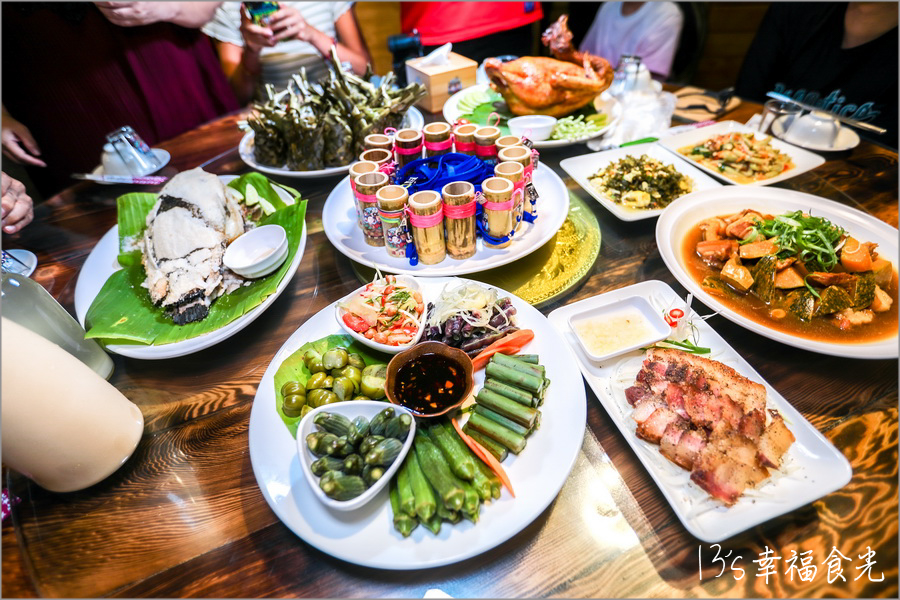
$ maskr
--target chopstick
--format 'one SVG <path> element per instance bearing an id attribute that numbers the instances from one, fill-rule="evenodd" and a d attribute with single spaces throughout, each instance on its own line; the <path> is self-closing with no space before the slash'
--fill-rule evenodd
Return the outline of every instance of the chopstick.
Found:
<path id="1" fill-rule="evenodd" d="M 881 127 L 877 126 L 850 118 L 841 116 L 831 113 L 836 120 L 850 126 L 881 134 L 885 134 L 887 130 Z M 814 111 L 819 111 L 824 110 L 819 107 L 803 103 L 793 99 L 785 95 L 770 91 L 766 95 L 771 98 L 795 104 L 807 110 Z"/>

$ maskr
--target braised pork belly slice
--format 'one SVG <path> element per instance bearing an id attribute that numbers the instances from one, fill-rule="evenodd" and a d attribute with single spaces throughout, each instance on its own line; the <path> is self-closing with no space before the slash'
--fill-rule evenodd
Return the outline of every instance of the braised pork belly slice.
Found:
<path id="1" fill-rule="evenodd" d="M 758 447 L 758 458 L 761 463 L 767 467 L 776 468 L 780 466 L 783 456 L 795 440 L 795 437 L 785 424 L 780 414 L 776 411 L 770 411 L 772 419 L 759 438 Z"/>
<path id="2" fill-rule="evenodd" d="M 715 431 L 694 462 L 690 479 L 713 497 L 730 506 L 736 502 L 747 488 L 752 488 L 768 477 L 768 470 L 757 461 L 758 448 L 753 442 L 741 435 L 723 428 Z"/>
<path id="3" fill-rule="evenodd" d="M 674 411 L 666 407 L 660 407 L 655 410 L 647 419 L 637 425 L 636 432 L 637 436 L 647 441 L 658 444 L 662 438 L 667 428 L 674 423 L 682 423 L 686 428 L 687 422 L 676 414 Z"/>

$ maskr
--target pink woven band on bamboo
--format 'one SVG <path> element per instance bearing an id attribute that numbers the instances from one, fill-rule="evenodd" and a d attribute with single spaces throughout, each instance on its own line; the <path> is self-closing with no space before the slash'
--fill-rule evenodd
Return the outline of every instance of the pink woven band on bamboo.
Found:
<path id="1" fill-rule="evenodd" d="M 475 154 L 480 157 L 485 156 L 496 156 L 498 152 L 496 145 L 487 146 L 477 145 L 476 143 L 475 150 Z"/>
<path id="2" fill-rule="evenodd" d="M 421 143 L 415 148 L 402 148 L 396 145 L 394 149 L 398 154 L 409 155 L 421 153 L 423 146 Z"/>
<path id="3" fill-rule="evenodd" d="M 448 139 L 438 142 L 431 142 L 426 140 L 424 143 L 424 147 L 428 150 L 435 151 L 439 151 L 446 150 L 451 148 L 454 140 L 452 134 Z"/>
<path id="4" fill-rule="evenodd" d="M 524 195 L 524 189 L 527 182 L 523 179 L 513 183 L 513 195 L 515 196 L 517 192 Z"/>
<path id="5" fill-rule="evenodd" d="M 477 145 L 474 141 L 470 142 L 464 142 L 457 140 L 455 141 L 456 151 L 459 152 L 470 152 L 476 150 Z"/>
<path id="6" fill-rule="evenodd" d="M 436 226 L 442 222 L 444 217 L 443 204 L 437 213 L 429 215 L 418 215 L 413 213 L 411 209 L 407 207 L 406 211 L 409 218 L 409 222 L 413 227 L 422 228 L 426 228 Z"/>
<path id="7" fill-rule="evenodd" d="M 476 194 L 476 200 L 482 203 L 483 208 L 496 211 L 511 210 L 514 206 L 514 200 L 511 198 L 510 200 L 498 203 L 485 200 L 485 197 L 481 191 Z"/>
<path id="8" fill-rule="evenodd" d="M 354 192 L 354 197 L 361 202 L 368 203 L 375 203 L 377 200 L 376 195 L 372 194 L 363 194 L 358 192 Z"/>
<path id="9" fill-rule="evenodd" d="M 444 216 L 450 219 L 462 219 L 471 217 L 476 214 L 476 203 L 473 199 L 471 202 L 461 205 L 454 205 L 444 204 L 443 208 Z"/>
<path id="10" fill-rule="evenodd" d="M 352 178 L 350 178 L 350 186 L 355 196 L 356 190 L 356 183 L 354 179 Z"/>
<path id="11" fill-rule="evenodd" d="M 523 203 L 524 199 L 524 182 L 520 182 L 515 185 L 512 197 L 512 202 L 517 206 Z M 520 187 L 519 184 L 523 184 Z"/>
<path id="12" fill-rule="evenodd" d="M 397 129 L 392 127 L 385 127 L 383 131 L 384 134 L 389 136 L 393 136 L 397 131 Z"/>

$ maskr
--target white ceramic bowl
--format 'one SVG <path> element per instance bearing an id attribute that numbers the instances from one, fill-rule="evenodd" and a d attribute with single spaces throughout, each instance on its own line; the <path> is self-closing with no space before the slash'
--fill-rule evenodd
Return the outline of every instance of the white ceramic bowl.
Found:
<path id="1" fill-rule="evenodd" d="M 288 253 L 287 235 L 283 227 L 274 224 L 259 227 L 251 230 L 238 237 L 228 246 L 223 257 L 223 262 L 225 266 L 240 276 L 253 279 L 265 276 L 276 270 L 283 263 Z"/>
<path id="2" fill-rule="evenodd" d="M 375 350 L 389 354 L 395 354 L 407 349 L 417 344 L 424 332 L 426 312 L 425 309 L 419 317 L 419 326 L 418 331 L 410 343 L 399 345 L 390 345 L 379 343 L 367 338 L 362 334 L 351 329 L 342 318 L 346 310 L 340 306 L 343 302 L 348 301 L 365 289 L 366 286 L 362 286 L 339 301 L 335 305 L 335 318 L 343 329 L 357 341 Z M 411 276 L 396 276 L 397 282 L 412 290 L 421 292 L 421 287 L 417 279 Z"/>
<path id="3" fill-rule="evenodd" d="M 665 339 L 671 334 L 671 328 L 660 313 L 644 297 L 633 296 L 606 304 L 592 307 L 571 315 L 568 320 L 571 329 L 586 355 L 598 362 L 650 345 Z M 619 326 L 619 333 L 623 336 L 618 344 L 612 341 L 608 351 L 596 351 L 583 336 L 579 329 L 590 321 L 595 321 L 595 327 L 603 327 L 607 332 L 614 323 Z M 626 324 L 625 319 L 631 324 Z"/>
<path id="4" fill-rule="evenodd" d="M 829 148 L 833 146 L 840 132 L 841 125 L 830 113 L 822 111 L 814 111 L 793 120 L 784 135 L 786 141 L 800 145 L 811 145 Z"/>
<path id="5" fill-rule="evenodd" d="M 550 137 L 557 122 L 555 117 L 544 115 L 527 115 L 509 119 L 508 126 L 511 134 L 520 137 L 524 136 L 533 141 L 542 141 L 546 140 Z"/>
<path id="6" fill-rule="evenodd" d="M 401 406 L 382 401 L 348 401 L 324 405 L 309 412 L 301 421 L 298 427 L 296 442 L 302 470 L 315 496 L 324 504 L 330 508 L 341 511 L 349 511 L 357 509 L 379 495 L 396 473 L 412 446 L 416 429 L 416 421 L 411 412 Z M 318 413 L 325 412 L 340 414 L 351 420 L 358 416 L 363 416 L 370 420 L 388 406 L 395 408 L 395 414 L 406 413 L 413 417 L 409 432 L 400 453 L 381 478 L 364 492 L 353 499 L 342 501 L 329 498 L 319 486 L 319 478 L 312 473 L 310 466 L 317 458 L 308 448 L 306 441 L 307 435 L 318 430 L 313 420 Z"/>

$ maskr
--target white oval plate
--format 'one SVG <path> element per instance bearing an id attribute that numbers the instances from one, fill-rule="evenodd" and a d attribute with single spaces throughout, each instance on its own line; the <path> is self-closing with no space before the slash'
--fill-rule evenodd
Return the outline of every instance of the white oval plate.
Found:
<path id="1" fill-rule="evenodd" d="M 846 458 L 780 394 L 773 388 L 719 335 L 703 319 L 695 319 L 699 344 L 712 350 L 708 357 L 732 367 L 742 375 L 765 386 L 768 406 L 779 410 L 796 439 L 785 456 L 792 468 L 789 473 L 772 470 L 770 478 L 755 490 L 748 490 L 730 509 L 712 499 L 689 479 L 690 472 L 665 459 L 657 446 L 635 436 L 636 422 L 631 418 L 632 409 L 624 396 L 624 389 L 630 386 L 634 379 L 625 379 L 624 374 L 636 374 L 642 362 L 643 351 L 637 350 L 616 359 L 601 363 L 594 362 L 582 351 L 567 320 L 575 313 L 608 303 L 633 297 L 647 298 L 661 310 L 684 302 L 668 285 L 661 281 L 651 280 L 586 299 L 554 310 L 547 318 L 575 351 L 577 361 L 586 380 L 683 525 L 693 536 L 707 543 L 719 542 L 757 525 L 806 505 L 846 485 L 851 480 L 852 470 Z"/>
<path id="2" fill-rule="evenodd" d="M 701 163 L 679 153 L 678 149 L 687 146 L 698 144 L 718 135 L 735 132 L 756 134 L 758 138 L 763 136 L 757 130 L 735 121 L 722 121 L 709 126 L 697 128 L 678 134 L 665 137 L 658 140 L 660 145 L 708 173 L 731 185 L 756 187 L 769 185 L 786 180 L 817 167 L 826 162 L 823 157 L 783 141 L 770 135 L 772 147 L 791 157 L 795 167 L 769 179 L 742 184 L 728 178 Z"/>
<path id="3" fill-rule="evenodd" d="M 585 142 L 600 137 L 613 128 L 621 117 L 622 109 L 620 103 L 607 92 L 602 92 L 594 101 L 594 105 L 598 112 L 605 112 L 608 116 L 607 123 L 604 127 L 588 136 L 574 139 L 533 141 L 534 148 L 539 149 L 565 147 Z M 452 124 L 462 115 L 458 105 L 459 101 L 470 92 L 479 91 L 485 92 L 490 89 L 490 83 L 474 84 L 454 94 L 446 101 L 442 110 L 445 121 Z"/>
<path id="4" fill-rule="evenodd" d="M 255 161 L 254 146 L 254 131 L 249 131 L 244 135 L 239 144 L 239 154 L 241 158 L 247 165 L 256 170 L 267 174 L 301 178 L 316 178 L 332 176 L 349 172 L 350 165 L 341 166 L 309 171 L 295 171 L 282 167 L 273 167 L 260 164 Z M 405 128 L 421 129 L 424 125 L 424 115 L 415 107 L 410 107 L 400 125 Z"/>
<path id="5" fill-rule="evenodd" d="M 485 249 L 479 237 L 475 256 L 460 261 L 449 257 L 437 264 L 412 266 L 406 258 L 390 257 L 384 247 L 374 247 L 367 244 L 357 223 L 356 210 L 348 177 L 342 180 L 330 193 L 323 208 L 322 220 L 326 236 L 335 248 L 350 259 L 363 264 L 380 268 L 391 273 L 431 277 L 460 275 L 479 272 L 510 263 L 537 250 L 552 238 L 564 223 L 569 209 L 568 191 L 560 177 L 548 167 L 542 164 L 534 172 L 534 184 L 540 197 L 537 203 L 538 217 L 534 223 L 523 222 L 512 243 L 505 249 Z"/>
<path id="6" fill-rule="evenodd" d="M 758 334 L 794 347 L 830 355 L 852 358 L 885 359 L 898 357 L 898 339 L 896 335 L 887 339 L 868 343 L 838 343 L 813 340 L 774 330 L 737 313 L 703 290 L 686 269 L 681 251 L 682 243 L 689 231 L 705 218 L 732 213 L 748 208 L 775 215 L 800 209 L 828 220 L 844 228 L 857 239 L 877 243 L 879 252 L 896 264 L 898 253 L 898 230 L 870 215 L 838 203 L 805 193 L 775 188 L 750 188 L 738 186 L 708 190 L 680 198 L 668 206 L 658 220 L 656 230 L 657 245 L 665 263 L 676 279 L 699 300 L 728 319 Z"/>
<path id="7" fill-rule="evenodd" d="M 190 339 L 169 344 L 157 345 L 112 344 L 105 347 L 110 352 L 133 358 L 151 360 L 165 359 L 187 355 L 210 347 L 230 337 L 243 329 L 263 313 L 277 298 L 288 285 L 295 273 L 302 259 L 307 239 L 307 228 L 305 221 L 298 249 L 288 271 L 273 293 L 268 296 L 261 304 L 218 330 Z M 74 297 L 76 315 L 80 324 L 84 327 L 86 314 L 97 295 L 108 278 L 116 271 L 121 269 L 117 259 L 119 251 L 117 226 L 113 226 L 100 240 L 92 250 L 81 269 L 76 282 Z M 284 202 L 291 202 L 290 194 L 277 185 L 273 187 Z M 226 184 L 237 177 L 232 175 L 220 175 L 220 180 Z"/>
<path id="8" fill-rule="evenodd" d="M 518 456 L 511 455 L 504 463 L 516 494 L 514 500 L 504 488 L 501 498 L 482 507 L 478 524 L 465 521 L 452 525 L 445 523 L 436 537 L 421 525 L 405 540 L 393 527 L 387 489 L 359 510 L 348 512 L 331 511 L 317 501 L 302 471 L 294 439 L 275 410 L 274 375 L 281 363 L 304 344 L 341 331 L 334 322 L 334 305 L 327 306 L 308 320 L 290 337 L 276 354 L 262 378 L 251 411 L 249 426 L 249 447 L 251 464 L 259 486 L 268 504 L 285 525 L 306 542 L 325 553 L 354 564 L 388 570 L 406 570 L 436 567 L 455 563 L 485 552 L 501 544 L 521 531 L 543 512 L 556 497 L 568 477 L 582 446 L 586 417 L 586 400 L 583 382 L 573 352 L 541 313 L 524 301 L 500 289 L 499 295 L 512 297 L 520 327 L 533 329 L 536 338 L 522 351 L 539 354 L 551 383 L 543 406 L 541 427 L 529 436 L 527 448 Z M 421 281 L 426 300 L 436 297 L 446 284 L 461 285 L 465 280 L 442 278 Z M 480 388 L 484 379 L 484 371 L 476 372 L 476 387 Z"/>
<path id="9" fill-rule="evenodd" d="M 620 220 L 633 221 L 657 217 L 666 208 L 650 209 L 637 209 L 624 206 L 615 202 L 591 184 L 589 178 L 612 163 L 620 160 L 629 155 L 636 157 L 645 154 L 668 165 L 674 165 L 677 171 L 691 178 L 694 182 L 693 193 L 707 189 L 723 187 L 721 183 L 709 176 L 687 161 L 667 151 L 656 143 L 649 143 L 630 146 L 568 158 L 560 161 L 560 166 L 589 194 Z"/>
<path id="10" fill-rule="evenodd" d="M 836 152 L 848 150 L 854 148 L 860 144 L 860 136 L 851 128 L 847 126 L 841 126 L 837 138 L 832 146 L 804 143 L 800 143 L 796 141 L 789 141 L 789 143 L 814 151 L 825 152 Z M 783 116 L 774 120 L 771 127 L 772 133 L 777 137 L 786 141 L 784 124 L 788 117 Z"/>

